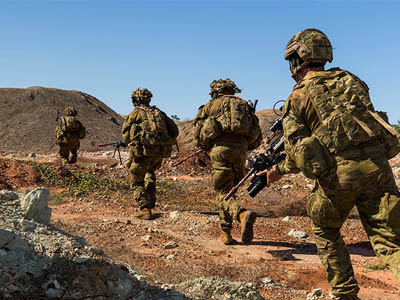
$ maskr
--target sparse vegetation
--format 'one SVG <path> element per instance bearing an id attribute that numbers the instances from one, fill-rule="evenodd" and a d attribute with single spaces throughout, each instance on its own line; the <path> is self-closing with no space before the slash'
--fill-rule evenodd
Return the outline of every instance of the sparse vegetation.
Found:
<path id="1" fill-rule="evenodd" d="M 177 115 L 173 114 L 175 115 L 171 115 L 171 119 L 177 122 L 181 120 L 180 119 Z"/>
<path id="2" fill-rule="evenodd" d="M 86 195 L 89 193 L 97 193 L 104 196 L 110 192 L 114 192 L 122 190 L 129 190 L 129 183 L 126 181 L 121 181 L 108 177 L 103 177 L 94 173 L 86 172 L 71 173 L 66 176 L 60 176 L 54 166 L 47 164 L 34 163 L 33 165 L 35 169 L 39 174 L 41 179 L 49 186 L 66 188 L 66 192 L 62 193 L 66 196 L 77 196 Z"/>
<path id="3" fill-rule="evenodd" d="M 378 264 L 373 264 L 375 265 L 369 265 L 364 268 L 371 270 L 376 271 L 387 269 L 386 268 L 386 267 L 382 265 Z"/>
<path id="4" fill-rule="evenodd" d="M 51 194 L 49 200 L 49 205 L 58 205 L 62 204 L 66 202 L 65 200 L 61 195 L 57 194 Z"/>

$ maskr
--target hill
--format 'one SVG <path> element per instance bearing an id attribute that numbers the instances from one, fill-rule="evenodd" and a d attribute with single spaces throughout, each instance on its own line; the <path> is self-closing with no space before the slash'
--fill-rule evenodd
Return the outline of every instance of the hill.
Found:
<path id="1" fill-rule="evenodd" d="M 36 87 L 22 88 L 0 88 L 0 151 L 6 151 L 48 153 L 55 140 L 55 131 L 57 111 L 62 115 L 64 108 L 70 104 L 78 110 L 78 117 L 87 129 L 87 136 L 81 142 L 80 150 L 91 151 L 99 150 L 97 144 L 121 139 L 121 127 L 125 118 L 114 111 L 97 98 L 83 92 L 74 90 L 63 90 L 54 88 Z M 181 149 L 189 150 L 195 148 L 192 138 L 193 126 L 193 121 L 177 122 L 180 132 L 178 142 Z M 272 110 L 266 109 L 256 113 L 259 118 L 264 137 L 268 133 L 268 128 L 277 117 Z M 54 147 L 52 151 L 56 151 L 57 147 Z"/>
<path id="2" fill-rule="evenodd" d="M 33 87 L 23 89 L 17 88 L 0 88 L 0 150 L 5 151 L 49 152 L 49 149 L 55 141 L 55 131 L 57 111 L 59 111 L 61 116 L 65 107 L 72 104 L 78 111 L 78 117 L 87 129 L 87 136 L 81 143 L 81 150 L 85 150 L 92 151 L 97 149 L 97 144 L 103 142 L 117 140 L 121 140 L 121 128 L 124 119 L 118 114 L 98 99 L 88 94 L 74 90 L 63 90 L 54 88 Z M 55 151 L 56 147 L 52 149 Z"/>

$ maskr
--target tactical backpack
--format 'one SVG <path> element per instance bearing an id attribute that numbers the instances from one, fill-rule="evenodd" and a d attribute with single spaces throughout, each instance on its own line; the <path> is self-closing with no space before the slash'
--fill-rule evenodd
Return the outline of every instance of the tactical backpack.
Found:
<path id="1" fill-rule="evenodd" d="M 85 137 L 86 133 L 85 126 L 84 128 L 80 121 L 75 118 L 77 117 L 71 116 L 64 116 L 63 118 L 62 116 L 59 126 L 57 126 L 56 131 L 56 139 L 59 141 L 64 141 L 64 138 L 69 138 L 77 136 L 81 139 Z"/>
<path id="2" fill-rule="evenodd" d="M 223 96 L 222 103 L 222 114 L 218 117 L 216 119 L 220 124 L 223 132 L 228 133 L 247 136 L 251 125 L 251 114 L 249 106 L 244 100 L 236 96 L 230 95 L 228 96 Z"/>
<path id="3" fill-rule="evenodd" d="M 400 152 L 396 135 L 396 131 L 375 111 L 369 97 L 368 88 L 364 82 L 350 72 L 338 69 L 332 69 L 320 76 L 316 76 L 301 82 L 301 86 L 306 85 L 306 90 L 319 119 L 321 125 L 313 132 L 328 149 L 330 153 L 337 154 L 345 150 L 353 148 L 358 145 L 372 141 L 380 141 L 385 148 L 387 157 L 391 158 Z"/>
<path id="4" fill-rule="evenodd" d="M 146 118 L 140 125 L 141 131 L 137 134 L 137 129 L 132 133 L 133 125 L 131 131 L 131 139 L 132 141 L 136 140 L 135 136 L 139 135 L 139 140 L 143 147 L 143 155 L 148 156 L 154 156 L 169 157 L 171 153 L 172 149 L 172 145 L 176 143 L 176 137 L 171 137 L 168 131 L 167 116 L 160 110 L 154 106 L 149 107 L 145 106 L 137 106 L 136 108 L 141 110 L 146 114 Z"/>

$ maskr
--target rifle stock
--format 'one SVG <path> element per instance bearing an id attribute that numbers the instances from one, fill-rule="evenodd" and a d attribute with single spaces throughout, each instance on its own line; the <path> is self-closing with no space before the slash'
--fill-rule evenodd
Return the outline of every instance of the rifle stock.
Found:
<path id="1" fill-rule="evenodd" d="M 192 154 L 177 162 L 173 164 L 172 163 L 172 167 L 175 167 L 179 165 L 187 160 L 192 157 L 205 150 L 202 149 L 197 150 L 194 154 L 193 152 Z"/>
<path id="2" fill-rule="evenodd" d="M 241 179 L 238 184 L 234 186 L 224 198 L 223 200 L 225 201 L 229 199 L 231 197 L 237 192 L 239 187 L 257 170 L 254 168 L 252 168 L 246 175 L 246 176 Z"/>

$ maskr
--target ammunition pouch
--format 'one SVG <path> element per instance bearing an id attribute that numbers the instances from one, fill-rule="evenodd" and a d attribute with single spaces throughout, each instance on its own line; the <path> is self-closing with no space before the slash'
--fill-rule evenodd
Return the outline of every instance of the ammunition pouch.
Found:
<path id="1" fill-rule="evenodd" d="M 202 127 L 200 131 L 199 138 L 204 149 L 210 149 L 212 146 L 212 141 L 221 136 L 222 132 L 222 130 L 218 122 L 213 116 L 207 118 L 204 122 Z"/>
<path id="2" fill-rule="evenodd" d="M 334 159 L 325 146 L 319 140 L 316 136 L 313 136 L 302 139 L 297 147 L 295 158 L 296 163 L 297 167 L 301 170 L 306 177 L 312 179 L 316 179 L 327 174 L 330 168 L 335 166 Z"/>

